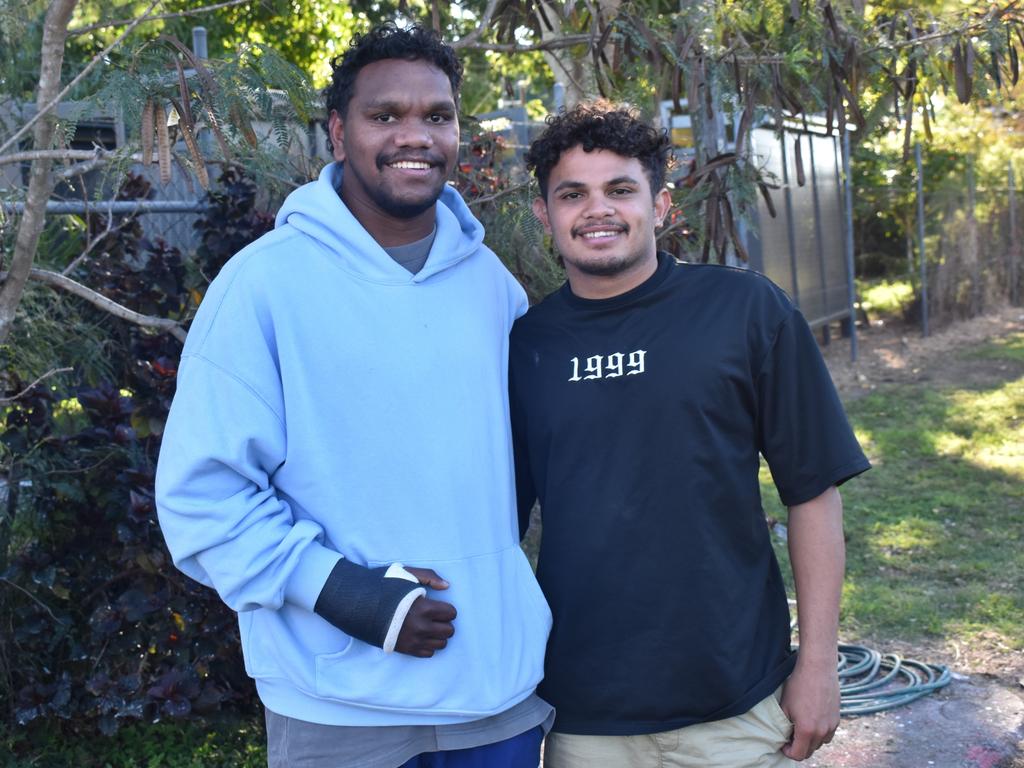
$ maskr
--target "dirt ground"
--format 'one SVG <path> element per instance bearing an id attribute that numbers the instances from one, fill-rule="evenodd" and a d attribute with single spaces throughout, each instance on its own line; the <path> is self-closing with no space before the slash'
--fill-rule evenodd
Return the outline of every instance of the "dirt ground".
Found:
<path id="1" fill-rule="evenodd" d="M 803 764 L 811 768 L 1024 768 L 1024 653 L 1010 649 L 993 636 L 964 647 L 952 641 L 908 644 L 897 640 L 862 638 L 856 640 L 879 651 L 951 667 L 954 679 L 950 685 L 907 706 L 874 715 L 844 719 L 832 743 Z M 890 382 L 955 383 L 967 387 L 1024 375 L 1024 365 L 994 360 L 964 359 L 961 353 L 988 340 L 1024 330 L 1024 309 L 1006 307 L 982 317 L 936 329 L 928 338 L 922 338 L 918 327 L 874 322 L 858 329 L 858 362 L 850 362 L 850 341 L 836 338 L 823 350 L 833 378 L 844 399 L 856 398 Z"/>
<path id="2" fill-rule="evenodd" d="M 844 399 L 853 398 L 871 392 L 878 386 L 893 382 L 954 383 L 960 384 L 1010 378 L 1012 363 L 961 358 L 962 353 L 989 340 L 1024 331 L 1024 307 L 1003 307 L 977 318 L 957 322 L 935 329 L 927 338 L 922 338 L 919 327 L 900 322 L 886 322 L 871 318 L 869 326 L 858 325 L 858 361 L 850 362 L 850 342 L 833 334 L 832 343 L 822 349 L 834 381 Z"/>

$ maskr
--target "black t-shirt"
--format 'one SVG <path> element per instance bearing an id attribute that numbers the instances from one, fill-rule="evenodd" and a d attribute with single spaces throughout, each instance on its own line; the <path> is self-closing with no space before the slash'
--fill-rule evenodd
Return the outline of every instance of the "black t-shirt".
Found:
<path id="1" fill-rule="evenodd" d="M 772 692 L 793 667 L 786 596 L 761 505 L 758 479 L 759 453 L 765 456 L 784 505 L 806 502 L 870 467 L 849 426 L 810 329 L 784 293 L 758 273 L 719 266 L 682 264 L 661 253 L 656 273 L 633 291 L 607 300 L 581 300 L 565 285 L 519 319 L 511 334 L 510 384 L 521 527 L 536 497 L 541 501 L 543 530 L 537 575 L 555 617 L 540 694 L 557 708 L 556 731 L 581 734 L 634 734 L 658 732 L 741 714 Z"/>

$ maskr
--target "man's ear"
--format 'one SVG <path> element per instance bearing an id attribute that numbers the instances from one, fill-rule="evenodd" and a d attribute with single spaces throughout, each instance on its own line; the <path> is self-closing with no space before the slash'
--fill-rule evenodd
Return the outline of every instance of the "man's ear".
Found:
<path id="1" fill-rule="evenodd" d="M 344 130 L 342 118 L 338 114 L 336 110 L 332 110 L 329 117 L 328 124 L 328 129 L 331 142 L 333 146 L 333 156 L 336 161 L 341 162 L 345 161 L 345 155 L 343 146 Z"/>
<path id="2" fill-rule="evenodd" d="M 533 212 L 544 228 L 547 234 L 551 234 L 551 228 L 546 204 L 544 198 L 538 197 L 533 200 L 532 207 Z"/>
<path id="3" fill-rule="evenodd" d="M 670 193 L 666 188 L 662 188 L 655 196 L 654 203 L 655 223 L 655 227 L 659 228 L 663 225 L 664 221 L 672 206 L 672 201 Z"/>

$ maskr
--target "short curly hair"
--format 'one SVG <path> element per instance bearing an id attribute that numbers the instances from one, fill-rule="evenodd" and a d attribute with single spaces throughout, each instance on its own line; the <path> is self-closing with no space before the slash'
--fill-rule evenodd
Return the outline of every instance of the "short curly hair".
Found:
<path id="1" fill-rule="evenodd" d="M 541 136 L 534 140 L 525 156 L 527 169 L 533 171 L 539 185 L 541 196 L 546 199 L 548 183 L 551 172 L 565 152 L 579 146 L 585 151 L 607 150 L 625 157 L 638 159 L 647 175 L 654 194 L 664 186 L 670 159 L 671 142 L 666 132 L 655 128 L 641 119 L 637 110 L 624 106 L 617 106 L 604 101 L 581 103 L 572 109 L 547 117 L 547 127 Z"/>
<path id="2" fill-rule="evenodd" d="M 416 24 L 402 28 L 389 21 L 375 27 L 365 34 L 354 36 L 347 51 L 332 60 L 332 82 L 323 90 L 327 120 L 334 110 L 344 119 L 355 88 L 355 82 L 360 70 L 370 64 L 380 60 L 397 59 L 412 61 L 422 60 L 438 68 L 448 77 L 457 104 L 463 76 L 463 67 L 452 47 L 443 41 L 435 31 Z"/>

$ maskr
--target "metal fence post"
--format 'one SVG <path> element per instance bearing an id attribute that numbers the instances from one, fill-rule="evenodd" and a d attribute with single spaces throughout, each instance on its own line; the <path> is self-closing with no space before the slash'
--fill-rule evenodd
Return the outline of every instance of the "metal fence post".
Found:
<path id="1" fill-rule="evenodd" d="M 852 185 L 849 131 L 846 126 L 845 115 L 841 114 L 842 136 L 842 154 L 844 182 L 846 224 L 845 241 L 850 337 L 851 361 L 856 362 L 858 350 L 857 346 L 856 313 L 855 309 L 856 295 L 854 279 L 854 253 Z"/>
<path id="2" fill-rule="evenodd" d="M 808 134 L 808 138 L 810 165 L 810 179 L 812 188 L 816 247 L 817 247 L 820 275 L 820 284 L 822 299 L 823 314 L 827 314 L 828 284 L 823 243 L 822 216 L 818 190 L 817 167 L 814 148 L 815 138 L 814 134 Z M 824 345 L 829 345 L 831 338 L 829 325 L 826 321 L 822 328 L 822 339 Z"/>
<path id="3" fill-rule="evenodd" d="M 796 305 L 800 306 L 798 276 L 796 252 L 794 216 L 788 165 L 788 157 L 786 149 L 786 136 L 784 124 L 780 124 L 779 128 L 781 133 L 779 140 L 782 153 L 781 157 L 782 163 L 784 196 L 790 263 L 790 271 L 792 282 L 792 298 Z"/>
<path id="4" fill-rule="evenodd" d="M 1012 162 L 1008 164 L 1009 222 L 1010 245 L 1009 250 L 1010 303 L 1017 306 L 1020 302 L 1019 289 L 1019 262 L 1021 246 L 1018 236 L 1016 214 L 1016 195 L 1014 169 Z"/>
<path id="5" fill-rule="evenodd" d="M 925 245 L 924 203 L 923 182 L 923 169 L 920 142 L 915 144 L 915 159 L 917 175 L 917 211 L 918 249 L 920 264 L 920 298 L 922 329 L 922 335 L 926 337 L 929 335 L 928 319 L 928 304 L 927 273 Z"/>
<path id="6" fill-rule="evenodd" d="M 978 244 L 978 231 L 976 199 L 976 191 L 977 187 L 975 167 L 975 158 L 973 154 L 967 154 L 968 216 L 968 235 L 969 241 L 968 252 L 972 258 L 970 264 L 971 276 L 971 294 L 970 305 L 971 317 L 980 314 L 982 307 L 982 271 L 980 262 L 982 257 Z"/>

